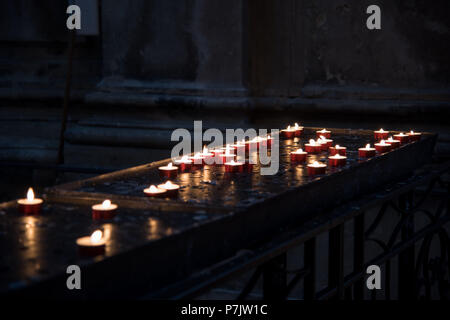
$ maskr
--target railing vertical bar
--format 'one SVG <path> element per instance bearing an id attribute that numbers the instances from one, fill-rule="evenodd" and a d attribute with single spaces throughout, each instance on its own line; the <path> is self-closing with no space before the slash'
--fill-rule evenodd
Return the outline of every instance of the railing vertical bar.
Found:
<path id="1" fill-rule="evenodd" d="M 267 262 L 263 266 L 263 296 L 265 300 L 281 300 L 285 298 L 286 291 L 287 287 L 287 274 L 286 270 L 287 258 L 286 251 L 284 253 L 274 258 Z"/>
<path id="2" fill-rule="evenodd" d="M 309 269 L 309 273 L 305 276 L 304 281 L 304 300 L 315 300 L 316 290 L 315 284 L 316 278 L 316 238 L 314 237 L 305 242 L 304 247 L 304 261 L 305 269 Z"/>
<path id="3" fill-rule="evenodd" d="M 399 255 L 398 277 L 399 281 L 399 299 L 404 299 L 409 300 L 414 299 L 416 286 L 415 281 L 415 272 L 414 268 L 415 264 L 415 250 L 414 245 L 412 245 Z M 401 218 L 408 220 L 401 229 L 401 241 L 406 241 L 414 235 L 414 222 L 413 215 L 408 211 L 412 203 L 412 191 L 399 197 L 399 207 L 403 212 Z"/>
<path id="4" fill-rule="evenodd" d="M 328 274 L 328 284 L 330 288 L 337 287 L 337 295 L 333 298 L 338 299 L 343 299 L 344 295 L 344 269 L 343 271 L 344 263 L 343 238 L 344 228 L 344 224 L 341 224 L 331 229 L 329 233 Z"/>
<path id="5" fill-rule="evenodd" d="M 354 271 L 362 273 L 364 272 L 364 262 L 365 252 L 364 248 L 365 240 L 364 234 L 365 228 L 365 217 L 364 212 L 357 216 L 354 220 Z M 364 300 L 364 278 L 355 282 L 354 287 L 354 300 Z"/>

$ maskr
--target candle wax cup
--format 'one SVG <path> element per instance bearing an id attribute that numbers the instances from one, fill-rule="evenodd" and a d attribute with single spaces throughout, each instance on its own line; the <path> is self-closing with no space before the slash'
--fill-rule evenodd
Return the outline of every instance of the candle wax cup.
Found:
<path id="1" fill-rule="evenodd" d="M 333 142 L 333 140 L 328 139 L 326 140 L 322 140 L 321 145 L 322 151 L 326 151 L 332 146 Z"/>
<path id="2" fill-rule="evenodd" d="M 286 129 L 282 130 L 281 131 L 281 137 L 286 139 L 290 139 L 295 137 L 296 133 L 297 132 L 293 129 L 289 130 Z"/>
<path id="3" fill-rule="evenodd" d="M 92 218 L 96 220 L 103 219 L 110 219 L 114 218 L 117 213 L 118 206 L 115 204 L 111 204 L 110 206 L 106 208 L 101 205 L 103 204 L 100 204 L 92 206 Z"/>
<path id="4" fill-rule="evenodd" d="M 303 127 L 302 127 L 295 129 L 295 137 L 300 137 L 303 133 Z"/>
<path id="5" fill-rule="evenodd" d="M 329 151 L 331 156 L 333 156 L 338 154 L 339 155 L 346 156 L 346 147 L 341 147 L 337 148 L 333 147 L 329 147 Z"/>
<path id="6" fill-rule="evenodd" d="M 315 145 L 305 144 L 305 151 L 308 153 L 316 154 L 321 152 L 323 147 L 321 146 L 323 145 Z"/>
<path id="7" fill-rule="evenodd" d="M 375 131 L 374 133 L 374 137 L 375 141 L 379 141 L 388 139 L 389 133 L 389 131 L 385 131 L 381 132 L 379 131 Z"/>
<path id="8" fill-rule="evenodd" d="M 312 166 L 308 165 L 307 167 L 308 175 L 312 176 L 325 174 L 326 170 L 326 166 L 325 165 L 317 167 Z"/>
<path id="9" fill-rule="evenodd" d="M 245 161 L 245 163 L 243 165 L 243 171 L 246 172 L 251 173 L 253 170 L 254 164 L 249 162 L 250 161 Z"/>
<path id="10" fill-rule="evenodd" d="M 400 142 L 402 145 L 408 143 L 409 141 L 409 136 L 407 135 L 403 135 L 397 134 L 399 135 L 394 135 L 394 139 L 400 141 Z"/>
<path id="11" fill-rule="evenodd" d="M 339 157 L 340 158 L 336 158 L 333 156 L 331 157 L 329 157 L 329 162 L 330 166 L 335 167 L 341 167 L 346 165 L 347 158 L 343 156 Z"/>
<path id="12" fill-rule="evenodd" d="M 178 167 L 175 166 L 171 167 L 172 168 L 165 166 L 167 167 L 161 167 L 157 169 L 159 169 L 160 177 L 162 178 L 166 178 L 173 179 L 177 177 L 178 173 Z"/>
<path id="13" fill-rule="evenodd" d="M 88 236 L 87 237 L 79 238 L 76 242 L 78 246 L 79 254 L 83 256 L 90 256 L 90 257 L 104 254 L 105 252 L 106 245 L 106 241 L 103 239 L 98 242 L 94 243 L 91 242 L 91 238 L 92 237 Z"/>
<path id="14" fill-rule="evenodd" d="M 396 149 L 399 147 L 400 147 L 401 144 L 399 140 L 387 140 L 385 141 L 391 145 L 391 150 Z"/>
<path id="15" fill-rule="evenodd" d="M 317 138 L 320 138 L 322 136 L 326 138 L 326 139 L 330 139 L 331 137 L 331 132 L 329 131 L 317 131 L 316 134 Z"/>
<path id="16" fill-rule="evenodd" d="M 219 154 L 216 158 L 216 164 L 221 165 L 222 165 L 226 163 L 230 162 L 235 159 L 236 155 L 232 154 Z"/>
<path id="17" fill-rule="evenodd" d="M 293 152 L 289 155 L 291 156 L 291 161 L 294 162 L 302 163 L 306 161 L 307 152 L 299 153 Z"/>
<path id="18" fill-rule="evenodd" d="M 42 208 L 43 200 L 37 198 L 32 200 L 25 199 L 21 199 L 17 201 L 17 202 L 19 206 L 19 211 L 24 214 L 29 215 L 36 215 L 41 213 Z"/>
<path id="19" fill-rule="evenodd" d="M 373 148 L 369 149 L 364 148 L 360 148 L 358 151 L 359 153 L 359 157 L 362 158 L 367 158 L 374 157 L 376 154 L 376 149 Z"/>
<path id="20" fill-rule="evenodd" d="M 376 144 L 375 143 L 375 147 L 378 153 L 382 154 L 391 151 L 391 145 L 389 144 L 384 145 Z"/>
<path id="21" fill-rule="evenodd" d="M 176 161 L 174 162 L 177 167 L 178 167 L 180 171 L 184 172 L 185 171 L 189 171 L 192 167 L 192 161 L 190 160 L 188 160 L 184 162 L 182 161 Z"/>
<path id="22" fill-rule="evenodd" d="M 414 132 L 415 133 L 408 133 L 409 141 L 413 142 L 421 140 L 422 133 L 418 133 Z"/>
<path id="23" fill-rule="evenodd" d="M 165 197 L 165 196 L 167 192 L 165 189 L 158 188 L 157 187 L 155 191 L 154 189 L 153 191 L 150 188 L 144 189 L 144 192 L 147 196 L 156 198 L 160 198 Z"/>
<path id="24" fill-rule="evenodd" d="M 225 170 L 225 172 L 230 173 L 244 172 L 243 171 L 244 167 L 244 163 L 238 163 L 234 162 L 236 163 L 226 163 L 224 164 Z"/>
<path id="25" fill-rule="evenodd" d="M 169 189 L 166 184 L 162 184 L 157 186 L 159 188 L 166 190 L 166 194 L 164 194 L 168 197 L 177 197 L 180 188 L 178 185 L 172 184 L 171 184 Z"/>

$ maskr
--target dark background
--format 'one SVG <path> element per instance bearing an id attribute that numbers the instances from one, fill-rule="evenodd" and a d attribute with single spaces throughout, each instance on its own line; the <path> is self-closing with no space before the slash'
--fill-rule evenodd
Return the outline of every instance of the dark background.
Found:
<path id="1" fill-rule="evenodd" d="M 430 1 L 288 0 L 280 1 L 258 0 L 189 0 L 181 1 L 134 0 L 130 1 L 98 1 L 100 34 L 93 36 L 76 36 L 68 126 L 65 135 L 65 164 L 75 167 L 109 169 L 121 168 L 168 157 L 170 153 L 169 141 L 172 130 L 179 127 L 190 128 L 193 120 L 203 120 L 205 127 L 282 127 L 294 122 L 315 126 L 432 131 L 441 134 L 436 152 L 440 157 L 450 154 L 448 117 L 450 108 L 450 45 L 450 3 L 445 0 Z M 67 64 L 69 32 L 66 28 L 66 1 L 2 0 L 0 4 L 0 145 L 1 201 L 22 195 L 29 184 L 39 188 L 64 181 L 82 178 L 87 174 L 45 170 L 40 167 L 20 167 L 19 164 L 52 164 L 56 162 Z M 366 8 L 375 3 L 382 9 L 382 30 L 366 29 Z"/>

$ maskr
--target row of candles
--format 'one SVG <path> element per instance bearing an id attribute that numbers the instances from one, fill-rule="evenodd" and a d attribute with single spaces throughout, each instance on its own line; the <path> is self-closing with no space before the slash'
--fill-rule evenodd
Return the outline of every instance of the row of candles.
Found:
<path id="1" fill-rule="evenodd" d="M 238 149 L 249 150 L 256 150 L 262 145 L 271 148 L 273 138 L 268 137 L 257 137 L 249 141 L 242 141 L 232 145 L 210 151 L 205 147 L 202 152 L 191 156 L 184 156 L 180 159 L 174 161 L 175 165 L 170 163 L 166 166 L 162 166 L 158 168 L 161 177 L 171 179 L 176 178 L 179 171 L 183 172 L 206 165 L 223 165 L 228 173 L 242 172 L 246 171 L 251 172 L 254 165 L 248 161 L 236 161 Z M 341 167 L 346 165 L 347 155 L 347 147 L 332 144 L 331 131 L 324 129 L 316 132 L 317 140 L 312 139 L 304 146 L 306 150 L 300 149 L 290 153 L 292 163 L 305 163 L 308 154 L 317 154 L 329 150 L 329 166 L 334 167 Z M 382 154 L 397 148 L 406 143 L 417 141 L 421 139 L 421 133 L 412 132 L 396 134 L 390 137 L 390 132 L 382 129 L 374 132 L 374 137 L 377 142 L 374 149 L 368 144 L 364 147 L 358 149 L 359 158 L 367 158 L 374 157 L 377 153 Z M 79 251 L 82 255 L 93 256 L 104 253 L 106 243 L 101 230 L 97 230 L 90 236 L 80 238 L 76 241 Z M 143 190 L 144 194 L 150 197 L 177 197 L 180 187 L 169 180 L 165 184 L 153 185 Z M 35 198 L 33 189 L 29 188 L 27 198 L 18 200 L 19 210 L 24 214 L 40 214 L 44 199 Z M 107 199 L 103 203 L 92 205 L 92 219 L 112 219 L 118 211 L 118 205 L 113 203 Z M 301 136 L 304 128 L 296 124 L 280 131 L 281 137 L 288 139 Z M 313 176 L 325 174 L 328 165 L 315 161 L 307 165 L 308 175 Z"/>

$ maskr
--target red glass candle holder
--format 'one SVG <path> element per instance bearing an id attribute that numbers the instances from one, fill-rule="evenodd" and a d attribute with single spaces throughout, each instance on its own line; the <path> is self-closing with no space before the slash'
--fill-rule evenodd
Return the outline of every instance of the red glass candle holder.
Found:
<path id="1" fill-rule="evenodd" d="M 390 151 L 391 151 L 391 145 L 386 143 L 387 144 L 382 144 L 378 143 L 374 145 L 376 146 L 375 147 L 376 151 L 380 154 L 386 153 Z"/>
<path id="2" fill-rule="evenodd" d="M 284 129 L 280 131 L 281 133 L 281 137 L 285 139 L 290 139 L 294 138 L 296 134 L 296 130 L 294 129 Z"/>
<path id="3" fill-rule="evenodd" d="M 183 172 L 191 170 L 193 163 L 193 161 L 188 158 L 185 159 L 175 160 L 174 163 L 179 169 L 182 173 Z"/>
<path id="4" fill-rule="evenodd" d="M 329 156 L 329 165 L 332 167 L 341 167 L 345 166 L 347 161 L 347 158 L 348 157 L 339 155 Z"/>
<path id="5" fill-rule="evenodd" d="M 420 133 L 414 132 L 409 132 L 408 134 L 410 143 L 411 142 L 415 142 L 421 140 L 421 138 L 422 134 Z"/>
<path id="6" fill-rule="evenodd" d="M 162 198 L 166 196 L 167 190 L 158 188 L 155 186 L 151 186 L 150 188 L 144 189 L 144 193 L 149 197 L 156 198 Z"/>
<path id="7" fill-rule="evenodd" d="M 329 146 L 329 152 L 331 156 L 337 155 L 346 156 L 347 147 L 335 146 L 336 147 L 331 146 L 330 148 Z"/>
<path id="8" fill-rule="evenodd" d="M 158 185 L 157 188 L 163 189 L 167 191 L 166 192 L 165 196 L 168 197 L 173 198 L 178 197 L 180 186 L 177 185 L 172 183 L 173 182 L 168 181 L 167 183 Z"/>
<path id="9" fill-rule="evenodd" d="M 95 220 L 109 219 L 113 219 L 116 215 L 118 210 L 118 206 L 115 204 L 113 204 L 107 200 L 101 204 L 97 204 L 92 206 L 92 218 Z M 108 202 L 108 205 L 105 204 Z"/>
<path id="10" fill-rule="evenodd" d="M 407 144 L 409 141 L 410 137 L 408 135 L 402 134 L 396 134 L 395 136 L 394 134 L 394 139 L 400 141 L 401 145 Z"/>
<path id="11" fill-rule="evenodd" d="M 396 149 L 400 147 L 401 143 L 399 140 L 389 139 L 385 141 L 391 145 L 391 150 L 392 150 Z"/>
<path id="12" fill-rule="evenodd" d="M 389 131 L 385 131 L 380 129 L 381 130 L 375 131 L 374 132 L 374 137 L 375 141 L 387 140 L 385 139 L 387 139 L 389 135 Z"/>
<path id="13" fill-rule="evenodd" d="M 296 152 L 291 152 L 290 156 L 291 158 L 291 162 L 300 163 L 304 163 L 306 160 L 307 152 L 301 151 L 294 151 Z"/>
<path id="14" fill-rule="evenodd" d="M 319 144 L 314 145 L 310 144 L 305 144 L 304 147 L 306 152 L 309 153 L 313 154 L 317 154 L 321 152 L 323 147 Z"/>
<path id="15" fill-rule="evenodd" d="M 323 129 L 324 130 L 316 131 L 316 137 L 319 138 L 322 136 L 326 138 L 326 139 L 330 139 L 331 137 L 331 131 L 330 131 Z"/>
<path id="16" fill-rule="evenodd" d="M 104 239 L 103 238 L 95 242 L 92 242 L 91 237 L 89 236 L 87 237 L 78 238 L 76 242 L 78 249 L 79 255 L 88 257 L 92 257 L 104 254 L 106 249 L 106 240 Z"/>
<path id="17" fill-rule="evenodd" d="M 218 154 L 216 157 L 216 164 L 218 165 L 222 165 L 226 163 L 230 162 L 236 158 L 236 155 L 232 154 Z"/>
<path id="18" fill-rule="evenodd" d="M 376 149 L 374 148 L 358 148 L 359 158 L 370 158 L 375 156 L 376 154 Z"/>
<path id="19" fill-rule="evenodd" d="M 243 170 L 244 172 L 249 173 L 253 172 L 254 164 L 247 160 L 247 161 L 244 162 L 243 166 Z"/>
<path id="20" fill-rule="evenodd" d="M 314 166 L 313 164 L 309 164 L 308 166 L 307 164 L 307 171 L 309 176 L 322 175 L 326 173 L 326 165 L 322 164 L 319 165 L 321 166 Z"/>
<path id="21" fill-rule="evenodd" d="M 18 200 L 19 212 L 26 215 L 38 215 L 41 213 L 42 209 L 43 200 L 41 199 L 34 199 L 32 204 L 31 202 L 30 202 L 25 199 L 21 199 L 21 200 Z M 22 200 L 25 200 L 25 202 L 22 202 Z"/>
<path id="22" fill-rule="evenodd" d="M 243 172 L 244 168 L 244 163 L 240 162 L 230 161 L 232 162 L 227 162 L 224 164 L 225 172 L 228 173 L 234 173 Z"/>
<path id="23" fill-rule="evenodd" d="M 161 178 L 165 178 L 172 179 L 176 178 L 178 174 L 178 170 L 179 168 L 170 164 L 167 166 L 163 166 L 158 168 L 159 172 Z"/>

